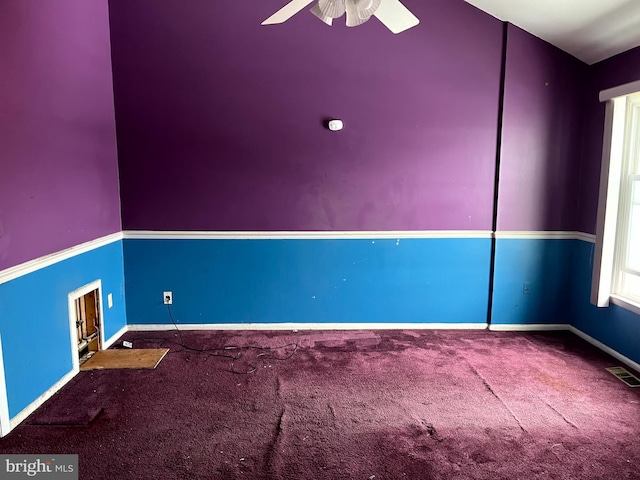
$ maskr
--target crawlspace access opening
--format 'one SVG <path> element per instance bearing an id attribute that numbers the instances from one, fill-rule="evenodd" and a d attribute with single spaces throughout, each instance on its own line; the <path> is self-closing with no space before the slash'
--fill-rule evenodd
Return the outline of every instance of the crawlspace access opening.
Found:
<path id="1" fill-rule="evenodd" d="M 99 304 L 99 291 L 96 289 L 76 299 L 75 302 L 78 356 L 80 365 L 87 361 L 93 354 L 101 349 L 100 340 L 100 332 L 101 324 Z"/>

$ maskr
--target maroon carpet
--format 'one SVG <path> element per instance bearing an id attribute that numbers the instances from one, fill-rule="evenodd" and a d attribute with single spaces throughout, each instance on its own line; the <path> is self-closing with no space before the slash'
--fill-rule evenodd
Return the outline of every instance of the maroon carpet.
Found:
<path id="1" fill-rule="evenodd" d="M 609 479 L 640 478 L 640 389 L 631 389 L 603 369 L 620 364 L 569 333 L 502 333 L 482 331 L 355 331 L 351 332 L 182 332 L 185 344 L 198 348 L 251 345 L 274 348 L 295 341 L 299 348 L 289 360 L 275 361 L 268 353 L 283 358 L 292 352 L 292 346 L 271 351 L 228 349 L 217 353 L 243 357 L 235 361 L 183 349 L 175 332 L 127 333 L 135 348 L 164 346 L 172 349 L 155 370 L 84 371 L 0 443 L 0 453 L 79 453 L 81 479 L 440 479 L 444 478 L 513 479 Z"/>

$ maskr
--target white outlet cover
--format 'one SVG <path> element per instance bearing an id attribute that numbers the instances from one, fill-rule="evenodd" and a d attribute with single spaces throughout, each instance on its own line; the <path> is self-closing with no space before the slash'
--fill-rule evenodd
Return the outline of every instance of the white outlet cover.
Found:
<path id="1" fill-rule="evenodd" d="M 111 293 L 109 293 L 107 297 L 108 303 L 108 308 L 112 308 L 113 304 L 113 298 Z"/>
<path id="2" fill-rule="evenodd" d="M 172 304 L 173 296 L 171 291 L 164 291 L 163 294 L 163 302 L 168 305 Z M 171 299 L 167 300 L 167 298 L 168 297 Z"/>

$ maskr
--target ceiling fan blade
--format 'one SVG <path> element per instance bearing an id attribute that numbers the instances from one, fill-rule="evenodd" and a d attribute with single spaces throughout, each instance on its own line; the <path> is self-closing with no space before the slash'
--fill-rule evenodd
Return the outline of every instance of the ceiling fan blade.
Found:
<path id="1" fill-rule="evenodd" d="M 293 0 L 276 12 L 271 16 L 262 22 L 262 25 L 279 24 L 284 22 L 313 2 L 315 0 Z"/>
<path id="2" fill-rule="evenodd" d="M 381 22 L 395 34 L 402 32 L 419 24 L 419 19 L 412 14 L 399 0 L 383 0 L 374 14 Z"/>
<path id="3" fill-rule="evenodd" d="M 322 11 L 319 6 L 319 4 L 317 4 L 312 8 L 310 10 L 311 14 L 312 13 L 322 21 L 328 25 L 331 26 L 332 24 L 333 18 L 329 16 L 326 16 Z"/>

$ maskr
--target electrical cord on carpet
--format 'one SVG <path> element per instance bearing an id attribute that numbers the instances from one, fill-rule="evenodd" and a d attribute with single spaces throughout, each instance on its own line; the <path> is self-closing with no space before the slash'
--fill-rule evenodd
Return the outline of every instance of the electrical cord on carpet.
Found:
<path id="1" fill-rule="evenodd" d="M 179 344 L 185 350 L 191 351 L 215 357 L 227 358 L 231 360 L 230 365 L 230 371 L 235 374 L 249 374 L 258 371 L 258 359 L 269 359 L 279 361 L 284 361 L 290 359 L 296 352 L 298 348 L 298 344 L 294 342 L 275 347 L 269 347 L 249 345 L 250 346 L 241 346 L 229 345 L 217 348 L 204 348 L 191 347 L 185 343 L 180 330 L 173 316 L 170 305 L 167 305 L 168 314 L 174 326 L 179 338 Z M 246 351 L 251 350 L 259 351 L 255 358 L 255 363 L 249 363 L 249 369 L 245 371 L 240 371 L 235 368 L 235 363 L 243 357 Z M 272 352 L 293 347 L 292 351 L 283 357 L 277 356 Z M 237 354 L 223 353 L 221 352 L 229 352 L 237 350 Z"/>

